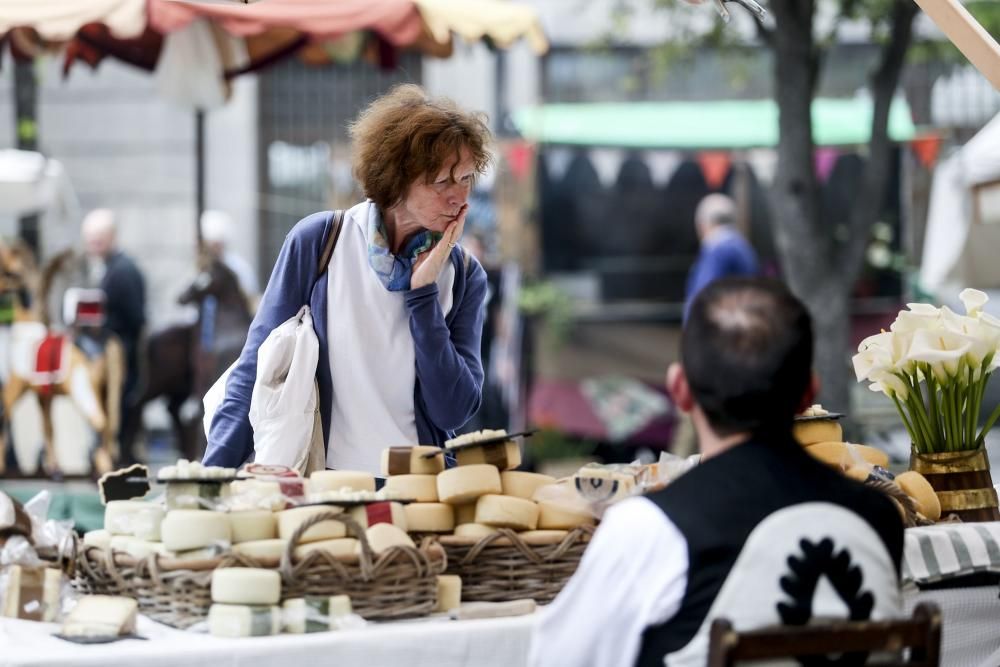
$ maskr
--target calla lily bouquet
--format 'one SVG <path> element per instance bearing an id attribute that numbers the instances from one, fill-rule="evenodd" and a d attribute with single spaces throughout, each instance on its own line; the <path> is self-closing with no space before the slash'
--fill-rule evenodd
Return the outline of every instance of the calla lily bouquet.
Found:
<path id="1" fill-rule="evenodd" d="M 1000 405 L 994 410 L 980 430 L 978 424 L 986 384 L 991 374 L 1000 364 L 1000 320 L 981 310 L 989 297 L 979 290 L 966 289 L 959 295 L 967 314 L 960 315 L 945 307 L 937 307 L 927 304 L 908 304 L 908 310 L 901 311 L 888 332 L 883 331 L 862 341 L 852 361 L 858 381 L 868 381 L 872 390 L 886 394 L 893 400 L 917 452 L 923 454 L 975 450 L 982 445 L 984 436 L 1000 417 Z"/>

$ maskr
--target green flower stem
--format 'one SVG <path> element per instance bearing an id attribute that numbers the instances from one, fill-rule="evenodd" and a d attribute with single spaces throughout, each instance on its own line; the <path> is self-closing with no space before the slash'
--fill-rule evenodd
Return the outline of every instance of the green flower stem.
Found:
<path id="1" fill-rule="evenodd" d="M 935 440 L 932 435 L 930 424 L 923 401 L 918 389 L 915 387 L 908 394 L 906 402 L 910 410 L 910 415 L 914 425 L 914 429 L 919 438 L 919 442 L 925 445 L 925 449 L 934 450 Z"/>
<path id="2" fill-rule="evenodd" d="M 946 440 L 943 436 L 939 437 L 943 432 L 943 421 L 939 418 L 940 413 L 937 398 L 937 384 L 929 364 L 926 364 L 924 372 L 928 393 L 928 408 L 930 419 L 930 424 L 935 436 L 934 440 L 927 443 L 934 452 L 940 443 Z M 919 380 L 915 375 L 913 380 L 919 394 Z"/>
<path id="3" fill-rule="evenodd" d="M 977 444 L 983 440 L 986 433 L 988 433 L 1000 416 L 1000 406 L 999 404 L 990 416 L 977 438 L 976 442 Z"/>
<path id="4" fill-rule="evenodd" d="M 978 388 L 977 384 L 974 380 L 974 371 L 970 363 L 968 370 L 968 388 L 966 392 L 966 410 L 965 449 L 969 449 L 973 448 L 975 424 L 975 414 L 974 409 L 975 397 L 978 392 Z"/>
<path id="5" fill-rule="evenodd" d="M 912 443 L 919 453 L 926 453 L 919 438 L 917 436 L 913 426 L 907 416 L 906 412 L 895 393 L 889 393 L 890 396 L 894 403 L 899 414 L 910 437 Z"/>

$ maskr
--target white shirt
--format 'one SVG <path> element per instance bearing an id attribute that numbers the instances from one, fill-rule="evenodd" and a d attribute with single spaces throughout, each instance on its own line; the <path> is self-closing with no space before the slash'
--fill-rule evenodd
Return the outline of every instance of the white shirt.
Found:
<path id="1" fill-rule="evenodd" d="M 552 604 L 543 609 L 533 630 L 529 664 L 534 667 L 632 667 L 639 655 L 642 632 L 649 626 L 665 622 L 679 611 L 686 589 L 689 564 L 687 543 L 679 530 L 659 508 L 646 498 L 634 497 L 617 503 L 608 510 L 583 556 L 576 572 Z"/>
<path id="2" fill-rule="evenodd" d="M 365 471 L 380 475 L 380 452 L 387 447 L 419 444 L 415 420 L 414 389 L 416 378 L 414 345 L 404 299 L 405 291 L 392 292 L 386 289 L 368 262 L 367 232 L 369 217 L 379 215 L 376 206 L 369 201 L 355 206 L 346 213 L 343 227 L 328 269 L 327 325 L 332 383 L 332 402 L 327 463 L 328 468 Z M 446 315 L 451 308 L 453 296 L 454 266 L 448 261 L 437 280 L 442 313 Z"/>

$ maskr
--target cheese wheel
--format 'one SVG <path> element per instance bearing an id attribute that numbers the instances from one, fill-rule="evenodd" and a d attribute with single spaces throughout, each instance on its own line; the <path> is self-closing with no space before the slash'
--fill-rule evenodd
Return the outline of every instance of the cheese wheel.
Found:
<path id="1" fill-rule="evenodd" d="M 453 506 L 443 503 L 414 503 L 405 506 L 407 530 L 414 533 L 433 532 L 449 533 L 455 528 L 455 519 Z"/>
<path id="2" fill-rule="evenodd" d="M 612 502 L 633 494 L 636 482 L 634 474 L 596 467 L 590 468 L 586 467 L 579 470 L 572 480 L 578 494 L 589 502 Z"/>
<path id="3" fill-rule="evenodd" d="M 558 544 L 569 534 L 569 530 L 533 530 L 523 532 L 518 534 L 519 538 L 529 545 L 547 545 Z"/>
<path id="4" fill-rule="evenodd" d="M 281 595 L 281 575 L 275 570 L 256 568 L 231 567 L 233 568 L 218 568 L 213 571 L 211 581 L 211 600 L 216 603 L 248 605 L 273 605 L 279 602 Z"/>
<path id="5" fill-rule="evenodd" d="M 513 441 L 469 447 L 455 450 L 456 463 L 458 467 L 474 465 L 487 464 L 495 466 L 500 470 L 508 470 L 516 468 L 521 464 L 521 452 L 518 443 Z"/>
<path id="6" fill-rule="evenodd" d="M 61 570 L 54 568 L 34 567 L 15 564 L 3 569 L 7 579 L 5 594 L 0 596 L 3 605 L 0 609 L 0 616 L 36 621 L 51 622 L 55 621 L 60 611 L 60 595 L 63 578 Z"/>
<path id="7" fill-rule="evenodd" d="M 386 478 L 384 489 L 395 494 L 400 498 L 414 500 L 418 502 L 439 502 L 437 483 L 438 476 L 430 474 L 406 474 Z"/>
<path id="8" fill-rule="evenodd" d="M 161 525 L 166 512 L 163 506 L 147 503 L 147 507 L 139 509 L 130 515 L 131 517 L 132 534 L 137 538 L 148 541 L 159 541 L 161 538 Z"/>
<path id="9" fill-rule="evenodd" d="M 407 531 L 407 521 L 404 506 L 398 502 L 384 501 L 362 505 L 351 509 L 349 514 L 359 525 L 363 530 L 378 523 L 391 523 L 402 530 Z"/>
<path id="10" fill-rule="evenodd" d="M 362 491 L 375 492 L 375 479 L 373 474 L 367 472 L 343 470 L 324 470 L 313 472 L 310 476 L 310 493 L 318 493 L 328 491 L 340 491 L 347 488 L 353 491 Z"/>
<path id="11" fill-rule="evenodd" d="M 277 513 L 278 535 L 281 539 L 290 540 L 296 529 L 308 519 L 315 515 L 332 512 L 339 513 L 341 508 L 329 506 L 313 506 L 294 508 Z M 301 544 L 323 540 L 341 538 L 346 535 L 346 527 L 341 521 L 327 520 L 313 526 L 300 536 L 298 543 Z"/>
<path id="12" fill-rule="evenodd" d="M 556 479 L 548 475 L 519 471 L 506 471 L 501 473 L 501 479 L 503 495 L 517 497 L 532 500 L 536 490 L 541 487 L 556 483 Z"/>
<path id="13" fill-rule="evenodd" d="M 505 527 L 517 530 L 533 530 L 537 527 L 539 515 L 538 506 L 532 501 L 514 497 L 489 494 L 478 498 L 476 509 L 476 523 L 498 527 Z"/>
<path id="14" fill-rule="evenodd" d="M 229 504 L 231 509 L 239 510 L 262 509 L 277 511 L 283 510 L 288 504 L 288 500 L 282 492 L 281 485 L 277 482 L 252 479 L 233 481 L 230 485 L 230 493 Z"/>
<path id="15" fill-rule="evenodd" d="M 232 531 L 229 517 L 226 513 L 198 510 L 170 510 L 166 515 L 161 526 L 162 542 L 167 550 L 176 552 L 202 548 L 217 543 L 231 544 Z"/>
<path id="16" fill-rule="evenodd" d="M 377 555 L 394 546 L 404 546 L 415 547 L 414 543 L 407 533 L 396 527 L 390 524 L 384 523 L 379 523 L 367 529 L 366 534 L 369 544 L 373 552 Z M 360 543 L 356 549 L 360 551 Z"/>
<path id="17" fill-rule="evenodd" d="M 280 539 L 266 539 L 260 540 L 243 542 L 233 545 L 233 552 L 243 554 L 259 560 L 269 560 L 280 559 L 287 546 L 287 541 Z"/>
<path id="18" fill-rule="evenodd" d="M 889 462 L 888 456 L 880 450 L 868 446 L 839 442 L 821 442 L 806 447 L 806 451 L 818 459 L 829 465 L 843 469 L 847 468 L 856 463 L 863 461 L 875 466 L 886 468 Z"/>
<path id="19" fill-rule="evenodd" d="M 811 420 L 807 421 L 793 421 L 793 435 L 797 442 L 804 446 L 822 442 L 839 442 L 843 440 L 843 434 L 841 424 L 836 420 Z"/>
<path id="20" fill-rule="evenodd" d="M 129 536 L 114 536 L 111 541 L 110 548 L 116 551 L 123 551 L 133 558 L 138 559 L 144 559 L 153 554 L 167 554 L 168 551 L 161 542 L 153 542 Z"/>
<path id="21" fill-rule="evenodd" d="M 255 606 L 224 604 L 217 603 L 210 606 L 208 617 L 208 626 L 210 634 L 216 637 L 232 638 L 275 635 L 280 633 L 282 624 L 282 617 L 281 608 L 276 606 Z"/>
<path id="22" fill-rule="evenodd" d="M 437 575 L 437 596 L 436 605 L 434 609 L 435 612 L 446 612 L 459 607 L 461 604 L 461 592 L 462 584 L 461 577 L 457 575 Z"/>
<path id="23" fill-rule="evenodd" d="M 455 536 L 481 538 L 495 533 L 498 529 L 492 526 L 475 523 L 467 523 L 456 526 L 454 533 Z"/>
<path id="24" fill-rule="evenodd" d="M 85 637 L 111 637 L 135 633 L 138 610 L 138 603 L 134 598 L 100 595 L 91 595 L 79 598 L 75 606 L 63 622 L 61 633 L 66 636 Z"/>
<path id="25" fill-rule="evenodd" d="M 539 502 L 538 529 L 545 529 L 570 530 L 579 526 L 593 526 L 595 522 L 593 515 L 583 512 L 570 510 L 561 505 L 547 502 Z"/>
<path id="26" fill-rule="evenodd" d="M 352 538 L 338 538 L 313 542 L 296 547 L 294 551 L 294 558 L 298 560 L 315 551 L 321 551 L 337 557 L 352 556 L 357 553 L 359 540 Z"/>
<path id="27" fill-rule="evenodd" d="M 113 535 L 134 535 L 134 527 L 137 521 L 136 515 L 140 512 L 145 512 L 156 506 L 149 502 L 138 500 L 115 500 L 107 503 L 105 508 L 104 529 Z"/>
<path id="28" fill-rule="evenodd" d="M 455 512 L 455 521 L 456 525 L 475 523 L 475 515 L 476 503 L 474 502 L 458 505 L 453 505 Z"/>
<path id="29" fill-rule="evenodd" d="M 277 535 L 276 521 L 273 513 L 268 510 L 248 510 L 229 513 L 232 533 L 232 542 L 236 544 L 242 542 L 274 539 Z"/>
<path id="30" fill-rule="evenodd" d="M 499 471 L 495 466 L 483 464 L 454 467 L 444 471 L 437 476 L 437 492 L 441 502 L 452 504 L 464 504 L 473 501 L 486 494 L 502 494 L 502 486 Z"/>
<path id="31" fill-rule="evenodd" d="M 168 510 L 179 509 L 211 509 L 218 506 L 219 501 L 230 497 L 230 484 L 219 482 L 193 482 L 174 482 L 166 485 L 166 505 Z"/>
<path id="32" fill-rule="evenodd" d="M 929 520 L 936 521 L 940 519 L 942 510 L 939 498 L 928 480 L 921 473 L 914 471 L 908 471 L 895 476 L 895 482 L 905 493 L 919 504 L 919 511 Z"/>
<path id="33" fill-rule="evenodd" d="M 102 529 L 89 531 L 83 535 L 83 544 L 88 547 L 91 546 L 97 547 L 103 550 L 108 550 L 110 547 L 110 543 L 112 536 L 110 532 Z"/>
<path id="34" fill-rule="evenodd" d="M 415 446 L 413 447 L 394 447 L 382 450 L 380 469 L 383 476 L 391 476 L 405 474 L 437 474 L 445 469 L 443 451 L 437 446 Z M 424 455 L 434 454 L 433 458 L 424 458 Z"/>
<path id="35" fill-rule="evenodd" d="M 345 595 L 336 596 L 310 596 L 286 600 L 282 605 L 283 613 L 283 628 L 285 632 L 292 634 L 299 634 L 326 631 L 339 629 L 339 620 L 352 613 L 352 607 L 349 596 Z"/>

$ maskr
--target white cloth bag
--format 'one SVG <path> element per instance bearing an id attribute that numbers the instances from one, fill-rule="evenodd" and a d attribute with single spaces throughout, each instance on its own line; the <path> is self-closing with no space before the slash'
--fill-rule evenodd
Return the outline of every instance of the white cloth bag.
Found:
<path id="1" fill-rule="evenodd" d="M 249 419 L 254 432 L 254 459 L 257 463 L 288 466 L 305 475 L 315 470 L 325 469 L 325 453 L 318 401 L 318 390 L 315 378 L 319 355 L 318 344 L 309 307 L 304 305 L 296 315 L 274 329 L 258 349 L 257 375 L 252 394 L 249 412 Z"/>

